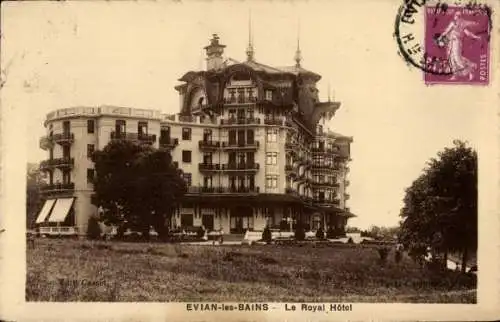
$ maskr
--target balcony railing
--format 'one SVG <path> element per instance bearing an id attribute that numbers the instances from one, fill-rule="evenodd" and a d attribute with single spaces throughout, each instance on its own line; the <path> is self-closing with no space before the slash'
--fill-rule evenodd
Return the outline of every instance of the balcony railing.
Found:
<path id="1" fill-rule="evenodd" d="M 74 142 L 74 134 L 72 133 L 67 132 L 63 133 L 58 133 L 53 135 L 52 138 L 53 141 L 59 144 L 70 144 Z"/>
<path id="2" fill-rule="evenodd" d="M 211 193 L 215 194 L 228 193 L 259 193 L 259 187 L 240 187 L 236 186 L 230 187 L 211 187 L 195 186 L 192 186 L 188 187 L 188 194 L 201 194 L 205 193 L 209 194 Z"/>
<path id="3" fill-rule="evenodd" d="M 297 148 L 297 144 L 293 142 L 285 142 L 285 149 L 288 150 L 292 150 L 292 151 Z"/>
<path id="4" fill-rule="evenodd" d="M 42 193 L 48 193 L 67 192 L 74 191 L 75 186 L 74 183 L 57 183 L 55 184 L 50 184 L 42 186 L 40 190 L 41 190 Z"/>
<path id="5" fill-rule="evenodd" d="M 199 171 L 217 171 L 221 169 L 220 164 L 204 163 L 199 163 Z"/>
<path id="6" fill-rule="evenodd" d="M 293 165 L 289 164 L 286 164 L 285 167 L 285 171 L 294 171 L 294 169 Z"/>
<path id="7" fill-rule="evenodd" d="M 337 182 L 333 181 L 324 181 L 322 182 L 311 179 L 311 184 L 317 186 L 322 187 L 320 186 L 329 187 L 339 187 L 339 184 Z"/>
<path id="8" fill-rule="evenodd" d="M 260 124 L 260 118 L 241 118 L 232 117 L 225 119 L 221 119 L 221 125 L 255 125 Z"/>
<path id="9" fill-rule="evenodd" d="M 159 144 L 161 148 L 168 149 L 172 149 L 176 147 L 179 143 L 179 142 L 178 138 L 160 138 Z"/>
<path id="10" fill-rule="evenodd" d="M 56 158 L 58 159 L 53 159 L 45 160 L 40 163 L 40 170 L 49 170 L 55 168 L 67 168 L 71 169 L 74 165 L 74 159 L 72 158 Z"/>
<path id="11" fill-rule="evenodd" d="M 252 162 L 254 163 L 233 163 L 223 164 L 222 166 L 222 170 L 225 171 L 257 171 L 259 168 L 259 163 L 258 163 Z"/>
<path id="12" fill-rule="evenodd" d="M 344 186 L 346 187 L 350 185 L 350 181 L 349 180 L 345 180 L 344 182 Z"/>
<path id="13" fill-rule="evenodd" d="M 117 132 L 113 131 L 110 136 L 112 140 L 124 140 L 137 141 L 150 144 L 154 143 L 156 140 L 156 135 L 152 134 L 140 133 L 135 133 Z"/>
<path id="14" fill-rule="evenodd" d="M 224 101 L 223 99 L 224 104 L 243 104 L 256 103 L 257 101 L 257 97 L 252 97 L 232 96 L 234 97 L 224 98 Z"/>
<path id="15" fill-rule="evenodd" d="M 316 170 L 336 170 L 334 164 L 322 164 L 314 163 L 312 166 L 313 169 Z"/>
<path id="16" fill-rule="evenodd" d="M 259 141 L 255 141 L 251 142 L 223 142 L 222 144 L 222 148 L 225 149 L 258 149 L 259 147 Z"/>
<path id="17" fill-rule="evenodd" d="M 344 195 L 344 199 L 347 200 L 351 199 L 350 198 L 350 195 L 346 193 Z"/>
<path id="18" fill-rule="evenodd" d="M 204 140 L 200 140 L 199 143 L 199 149 L 203 149 L 207 150 L 209 149 L 213 150 L 214 149 L 218 149 L 220 146 L 220 142 L 218 141 Z"/>
<path id="19" fill-rule="evenodd" d="M 77 227 L 63 227 L 60 226 L 56 227 L 40 227 L 38 232 L 42 235 L 52 235 L 56 236 L 61 235 L 77 235 L 78 231 Z"/>
<path id="20" fill-rule="evenodd" d="M 282 118 L 276 118 L 270 117 L 272 118 L 265 118 L 264 120 L 264 124 L 269 125 L 274 125 L 279 126 L 283 125 L 284 119 Z"/>
<path id="21" fill-rule="evenodd" d="M 340 201 L 339 200 L 335 198 L 331 199 L 321 198 L 323 199 L 318 198 L 314 198 L 314 203 L 322 205 L 339 205 L 340 203 Z"/>

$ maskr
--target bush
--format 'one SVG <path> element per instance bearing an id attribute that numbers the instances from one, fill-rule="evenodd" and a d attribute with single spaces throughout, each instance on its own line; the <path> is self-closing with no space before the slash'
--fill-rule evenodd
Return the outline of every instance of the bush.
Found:
<path id="1" fill-rule="evenodd" d="M 334 239 L 336 238 L 335 233 L 335 229 L 334 231 L 333 227 L 329 227 L 326 233 L 326 237 L 329 239 Z"/>
<path id="2" fill-rule="evenodd" d="M 204 237 L 205 233 L 205 232 L 204 228 L 200 226 L 197 231 L 197 238 L 201 239 L 202 238 Z"/>
<path id="3" fill-rule="evenodd" d="M 99 221 L 93 216 L 92 215 L 89 219 L 88 223 L 87 232 L 87 238 L 95 240 L 100 238 L 102 231 L 101 233 L 101 228 L 99 224 Z"/>
<path id="4" fill-rule="evenodd" d="M 386 261 L 389 253 L 389 249 L 384 247 L 383 248 L 379 248 L 378 251 L 380 258 L 381 261 L 384 262 Z"/>
<path id="5" fill-rule="evenodd" d="M 272 233 L 269 227 L 270 226 L 266 226 L 262 234 L 262 240 L 269 244 L 272 240 Z"/>
<path id="6" fill-rule="evenodd" d="M 320 227 L 317 231 L 316 234 L 316 238 L 322 240 L 325 238 L 325 234 L 323 230 L 324 229 Z"/>
<path id="7" fill-rule="evenodd" d="M 294 235 L 295 239 L 299 241 L 303 241 L 305 238 L 305 232 L 304 228 L 302 224 L 297 224 Z"/>

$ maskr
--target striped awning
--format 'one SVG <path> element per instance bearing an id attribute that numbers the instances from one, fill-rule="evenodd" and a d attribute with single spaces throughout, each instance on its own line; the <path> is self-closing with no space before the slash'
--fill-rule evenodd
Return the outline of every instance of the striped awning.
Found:
<path id="1" fill-rule="evenodd" d="M 49 215 L 50 214 L 55 202 L 56 202 L 56 199 L 49 199 L 47 200 L 46 200 L 41 210 L 38 215 L 36 220 L 35 223 L 39 223 L 44 222 Z"/>
<path id="2" fill-rule="evenodd" d="M 51 214 L 48 220 L 50 222 L 63 222 L 69 213 L 74 201 L 74 198 L 59 198 L 56 202 L 53 209 Z"/>

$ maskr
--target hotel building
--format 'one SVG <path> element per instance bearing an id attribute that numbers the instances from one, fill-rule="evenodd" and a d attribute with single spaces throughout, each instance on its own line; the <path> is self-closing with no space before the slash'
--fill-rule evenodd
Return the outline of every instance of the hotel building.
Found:
<path id="1" fill-rule="evenodd" d="M 48 152 L 47 160 L 41 162 L 40 169 L 47 172 L 48 183 L 43 189 L 45 203 L 36 220 L 42 234 L 85 234 L 89 217 L 97 213 L 97 208 L 91 204 L 94 170 L 91 158 L 93 151 L 102 149 L 112 140 L 121 139 L 130 140 L 170 150 L 173 159 L 181 170 L 188 185 L 188 191 L 170 223 L 170 227 L 203 226 L 209 230 L 222 230 L 226 233 L 244 233 L 247 229 L 263 230 L 266 225 L 273 227 L 292 226 L 300 221 L 312 230 L 331 227 L 343 229 L 351 215 L 347 203 L 349 196 L 347 192 L 351 138 L 331 131 L 327 125 L 340 106 L 340 102 L 320 102 L 316 85 L 322 76 L 301 67 L 301 49 L 297 48 L 294 66 L 272 67 L 255 61 L 253 46 L 249 42 L 246 61 L 240 62 L 230 58 L 224 59 L 224 47 L 217 35 L 214 35 L 206 49 L 206 70 L 188 72 L 178 80 L 183 83 L 175 87 L 179 94 L 180 113 L 172 115 L 163 114 L 159 111 L 110 106 L 90 107 L 75 107 L 56 110 L 48 114 L 44 124 L 48 134 L 40 139 L 40 147 Z"/>

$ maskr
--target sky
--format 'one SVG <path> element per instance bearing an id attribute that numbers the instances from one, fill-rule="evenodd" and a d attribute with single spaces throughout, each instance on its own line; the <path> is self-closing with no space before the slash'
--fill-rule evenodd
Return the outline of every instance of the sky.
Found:
<path id="1" fill-rule="evenodd" d="M 475 148 L 484 147 L 494 95 L 489 87 L 445 86 L 425 86 L 421 71 L 407 65 L 398 54 L 394 34 L 394 23 L 400 0 L 358 1 L 339 0 L 335 1 L 267 1 L 109 2 L 89 1 L 2 3 L 2 65 L 6 70 L 6 82 L 2 91 L 2 105 L 8 109 L 23 109 L 26 123 L 18 127 L 26 133 L 26 153 L 28 162 L 38 162 L 48 156 L 38 146 L 39 138 L 45 134 L 43 123 L 46 114 L 52 110 L 74 106 L 116 105 L 160 110 L 166 113 L 179 112 L 179 100 L 174 87 L 185 72 L 204 67 L 204 48 L 214 32 L 218 34 L 222 43 L 226 45 L 225 56 L 244 61 L 248 38 L 248 18 L 251 11 L 255 58 L 259 62 L 273 66 L 292 65 L 298 36 L 303 57 L 302 66 L 323 76 L 318 84 L 321 100 L 327 100 L 329 86 L 332 98 L 342 103 L 330 125 L 332 130 L 353 137 L 348 192 L 351 196 L 348 205 L 357 217 L 349 221 L 349 225 L 366 229 L 372 225 L 391 226 L 398 224 L 404 191 L 421 172 L 427 161 L 455 139 L 467 140 Z"/>

